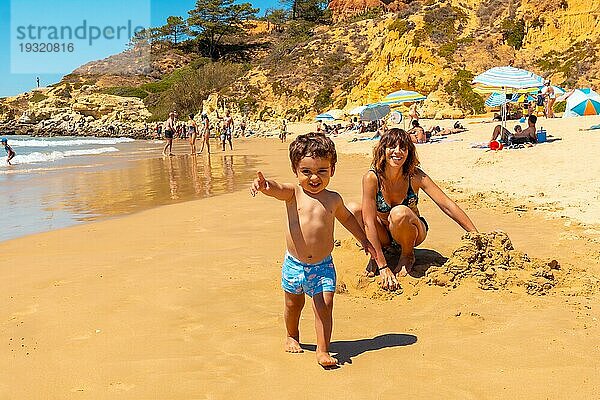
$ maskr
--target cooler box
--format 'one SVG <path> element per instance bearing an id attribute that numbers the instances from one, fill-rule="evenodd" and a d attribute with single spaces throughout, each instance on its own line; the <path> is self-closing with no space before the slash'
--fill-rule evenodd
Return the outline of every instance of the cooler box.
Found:
<path id="1" fill-rule="evenodd" d="M 538 143 L 542 143 L 547 141 L 547 135 L 545 130 L 541 129 L 537 131 L 537 139 Z"/>

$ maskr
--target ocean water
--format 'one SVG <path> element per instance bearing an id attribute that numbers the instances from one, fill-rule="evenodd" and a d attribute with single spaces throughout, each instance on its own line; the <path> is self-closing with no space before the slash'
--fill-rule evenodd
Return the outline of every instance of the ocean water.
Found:
<path id="1" fill-rule="evenodd" d="M 161 157 L 163 142 L 155 140 L 135 140 L 127 138 L 63 137 L 48 138 L 20 136 L 6 136 L 9 144 L 17 154 L 11 166 L 6 165 L 6 154 L 0 154 L 0 241 L 16 238 L 24 235 L 56 229 L 90 221 L 123 215 L 162 205 L 209 197 L 246 188 L 254 176 L 257 160 L 254 156 L 214 153 L 209 157 L 205 154 L 194 156 L 188 155 L 189 147 L 186 141 L 175 141 L 174 146 L 175 157 Z"/>

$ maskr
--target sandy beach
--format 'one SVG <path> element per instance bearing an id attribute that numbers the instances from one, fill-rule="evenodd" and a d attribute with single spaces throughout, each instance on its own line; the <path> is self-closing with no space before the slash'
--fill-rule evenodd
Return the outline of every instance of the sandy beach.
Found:
<path id="1" fill-rule="evenodd" d="M 297 398 L 394 399 L 401 397 L 432 399 L 596 398 L 600 390 L 600 324 L 600 163 L 595 159 L 600 150 L 600 132 L 577 130 L 600 122 L 599 116 L 539 122 L 556 141 L 528 148 L 495 152 L 470 146 L 488 141 L 494 124 L 471 120 L 461 121 L 470 131 L 416 147 L 424 170 L 464 208 L 481 232 L 505 231 L 516 249 L 542 264 L 556 260 L 551 286 L 544 295 L 528 294 L 527 284 L 512 278 L 485 290 L 476 276 L 443 286 L 424 274 L 401 279 L 402 291 L 393 295 L 378 289 L 377 282 L 360 278 L 367 260 L 340 225 L 335 230 L 339 243 L 333 255 L 345 292 L 336 296 L 332 350 L 341 361 L 340 369 L 326 371 L 316 365 L 313 310 L 306 306 L 301 321 L 301 339 L 306 351 L 296 356 L 283 352 L 283 298 L 280 286 L 280 266 L 284 250 L 285 209 L 282 203 L 265 196 L 250 197 L 246 184 L 238 183 L 231 191 L 206 198 L 148 209 L 137 213 L 0 242 L 0 343 L 0 399 L 166 399 Z M 447 217 L 423 193 L 420 208 L 432 228 L 416 259 L 425 269 L 441 265 L 461 243 L 462 229 Z M 351 141 L 358 136 L 344 134 L 335 139 L 340 160 L 330 186 L 348 201 L 359 201 L 361 175 L 368 169 L 373 141 Z M 249 156 L 266 177 L 294 183 L 286 146 L 274 138 L 239 140 L 232 156 Z M 307 131 L 307 124 L 291 126 L 292 132 Z M 175 147 L 183 160 L 187 146 Z M 451 121 L 436 121 L 440 126 L 451 126 Z"/>

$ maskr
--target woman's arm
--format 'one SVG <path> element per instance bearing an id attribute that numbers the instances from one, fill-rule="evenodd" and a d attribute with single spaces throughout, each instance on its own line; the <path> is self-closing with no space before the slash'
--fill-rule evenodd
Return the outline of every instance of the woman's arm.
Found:
<path id="1" fill-rule="evenodd" d="M 420 169 L 416 176 L 420 184 L 420 188 L 424 190 L 427 195 L 435 202 L 442 211 L 457 223 L 464 229 L 469 232 L 477 232 L 477 229 L 466 213 L 451 199 L 445 194 L 429 176 L 422 171 Z"/>
<path id="2" fill-rule="evenodd" d="M 377 179 L 374 173 L 368 172 L 363 176 L 362 185 L 362 214 L 365 231 L 368 239 L 375 249 L 375 260 L 378 266 L 382 268 L 386 265 L 386 261 L 383 252 L 382 246 L 378 236 L 377 227 L 376 195 L 377 191 Z"/>
<path id="3" fill-rule="evenodd" d="M 362 215 L 367 237 L 374 249 L 375 255 L 375 261 L 379 269 L 381 277 L 381 287 L 388 290 L 396 290 L 398 286 L 397 278 L 387 264 L 378 234 L 377 227 L 378 222 L 377 217 L 376 197 L 378 186 L 377 178 L 373 172 L 369 172 L 364 175 L 362 185 L 363 189 L 362 206 Z"/>

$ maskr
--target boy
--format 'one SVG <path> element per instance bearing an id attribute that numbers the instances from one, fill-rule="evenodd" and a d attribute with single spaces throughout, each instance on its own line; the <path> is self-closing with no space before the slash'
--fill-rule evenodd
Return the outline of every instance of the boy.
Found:
<path id="1" fill-rule="evenodd" d="M 0 142 L 4 147 L 7 154 L 8 155 L 7 160 L 8 165 L 12 165 L 10 161 L 11 159 L 15 157 L 16 154 L 12 148 L 8 145 L 7 140 L 6 138 L 2 138 L 0 141 Z"/>
<path id="2" fill-rule="evenodd" d="M 324 367 L 331 367 L 337 365 L 337 360 L 328 353 L 332 330 L 332 316 L 333 298 L 336 286 L 336 275 L 331 255 L 334 245 L 334 223 L 336 219 L 357 238 L 367 252 L 373 255 L 374 251 L 364 232 L 351 212 L 347 209 L 338 193 L 325 189 L 334 173 L 337 156 L 333 142 L 322 133 L 311 133 L 299 136 L 290 144 L 289 151 L 292 169 L 298 180 L 298 184 L 280 184 L 272 180 L 266 180 L 260 171 L 252 185 L 251 192 L 254 197 L 258 191 L 286 202 L 288 220 L 286 236 L 287 249 L 282 270 L 282 284 L 285 294 L 284 318 L 288 335 L 284 347 L 287 352 L 296 353 L 303 352 L 299 342 L 299 320 L 305 301 L 304 293 L 308 294 L 313 301 L 317 339 L 316 357 L 319 364 Z"/>

